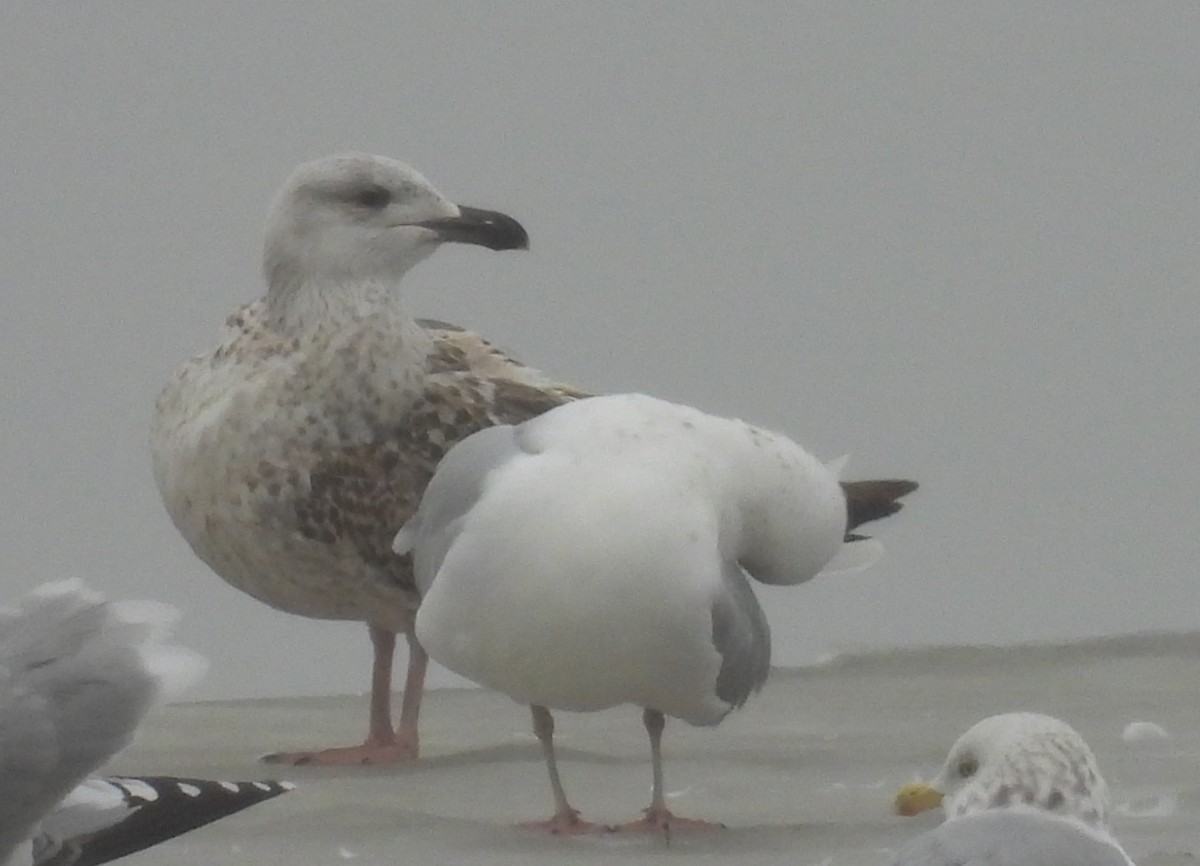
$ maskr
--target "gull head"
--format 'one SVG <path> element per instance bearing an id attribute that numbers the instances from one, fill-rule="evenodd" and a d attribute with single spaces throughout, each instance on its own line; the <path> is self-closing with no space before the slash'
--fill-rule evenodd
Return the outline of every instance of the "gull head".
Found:
<path id="1" fill-rule="evenodd" d="M 446 241 L 473 244 L 496 250 L 528 248 L 528 235 L 517 221 L 501 213 L 458 205 L 448 200 L 416 170 L 397 160 L 361 153 L 341 153 L 298 166 L 275 198 L 265 230 L 264 269 L 270 292 L 285 292 L 300 285 L 336 286 L 359 283 L 394 284 L 412 267 Z"/>
<path id="2" fill-rule="evenodd" d="M 1021 712 L 990 716 L 975 724 L 954 743 L 938 776 L 929 782 L 906 785 L 896 796 L 896 812 L 911 815 L 941 805 L 948 819 L 988 809 L 1014 807 L 1030 808 L 1072 817 L 1094 828 L 1107 826 L 1110 797 L 1094 756 L 1084 739 L 1065 722 L 1039 713 Z"/>

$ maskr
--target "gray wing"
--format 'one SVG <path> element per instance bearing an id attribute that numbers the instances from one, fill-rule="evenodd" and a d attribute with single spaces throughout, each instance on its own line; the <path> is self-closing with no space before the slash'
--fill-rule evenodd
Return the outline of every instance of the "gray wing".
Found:
<path id="1" fill-rule="evenodd" d="M 752 693 L 760 689 L 768 676 L 770 661 L 770 638 L 767 620 L 742 569 L 736 563 L 726 562 L 723 568 L 723 590 L 714 600 L 712 606 L 712 641 L 723 659 L 716 683 L 716 696 L 736 707 L 740 707 Z"/>
<path id="2" fill-rule="evenodd" d="M 530 452 L 521 447 L 518 429 L 511 425 L 497 425 L 475 433 L 455 445 L 442 460 L 423 495 L 416 513 L 400 530 L 395 538 L 394 549 L 398 554 L 413 553 L 414 573 L 418 591 L 423 597 L 432 583 L 446 554 L 460 531 L 463 519 L 482 495 L 487 475 L 510 460 Z"/>
<path id="3" fill-rule="evenodd" d="M 69 586 L 65 592 L 32 596 L 23 607 L 0 616 L 0 863 L 29 839 L 38 821 L 86 776 L 125 745 L 160 689 L 157 677 L 148 671 L 139 648 L 149 635 L 134 625 L 117 620 L 108 604 L 95 595 Z"/>
<path id="4" fill-rule="evenodd" d="M 901 849 L 891 862 L 891 866 L 1133 866 L 1120 846 L 1094 836 L 1067 820 L 1037 813 L 995 809 L 951 820 L 911 841 Z"/>

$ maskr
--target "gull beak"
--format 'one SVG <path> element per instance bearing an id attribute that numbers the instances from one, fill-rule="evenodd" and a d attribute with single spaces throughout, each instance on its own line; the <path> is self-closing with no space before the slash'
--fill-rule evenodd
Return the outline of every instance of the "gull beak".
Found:
<path id="1" fill-rule="evenodd" d="M 527 232 L 515 219 L 498 212 L 459 205 L 459 215 L 421 222 L 416 224 L 436 232 L 440 241 L 474 244 L 494 250 L 528 249 L 529 241 Z"/>
<path id="2" fill-rule="evenodd" d="M 897 792 L 894 798 L 894 811 L 899 815 L 910 817 L 940 807 L 945 794 L 925 783 L 915 782 L 901 787 Z"/>

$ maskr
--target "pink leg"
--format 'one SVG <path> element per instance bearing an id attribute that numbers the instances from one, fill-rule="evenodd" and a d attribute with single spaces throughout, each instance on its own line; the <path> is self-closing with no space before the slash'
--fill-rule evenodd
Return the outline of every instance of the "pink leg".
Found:
<path id="1" fill-rule="evenodd" d="M 651 805 L 643 811 L 644 818 L 619 826 L 617 830 L 628 831 L 654 830 L 663 832 L 669 845 L 671 830 L 675 828 L 719 828 L 723 825 L 706 821 L 679 817 L 670 812 L 666 804 L 664 790 L 661 750 L 661 737 L 666 723 L 662 712 L 645 708 L 642 718 L 651 743 L 653 780 Z"/>
<path id="2" fill-rule="evenodd" d="M 592 824 L 581 819 L 578 812 L 569 805 L 559 775 L 553 747 L 554 721 L 548 709 L 534 704 L 531 708 L 534 731 L 540 742 L 546 762 L 555 802 L 555 813 L 549 820 L 526 822 L 521 825 L 527 828 L 551 834 L 578 834 L 610 829 Z"/>
<path id="3" fill-rule="evenodd" d="M 417 758 L 419 751 L 419 716 L 428 662 L 428 655 L 417 639 L 414 633 L 410 631 L 406 635 L 409 651 L 409 657 L 401 708 L 400 720 L 395 739 L 400 748 L 409 752 L 411 758 Z M 390 671 L 389 682 L 386 693 L 390 698 Z M 390 726 L 390 717 L 386 723 Z"/>
<path id="4" fill-rule="evenodd" d="M 369 634 L 373 650 L 368 735 L 364 745 L 371 746 L 388 746 L 394 742 L 391 719 L 391 694 L 395 639 L 395 633 L 368 624 Z"/>
<path id="5" fill-rule="evenodd" d="M 312 751 L 274 753 L 264 756 L 262 760 L 268 763 L 295 765 L 330 766 L 374 765 L 395 763 L 416 758 L 418 749 L 417 722 L 427 661 L 427 655 L 411 634 L 407 636 L 410 649 L 408 675 L 402 705 L 401 723 L 399 733 L 392 731 L 391 714 L 391 685 L 395 638 L 395 632 L 372 625 L 368 625 L 374 653 L 372 669 L 368 735 L 364 743 L 357 746 L 332 748 Z"/>

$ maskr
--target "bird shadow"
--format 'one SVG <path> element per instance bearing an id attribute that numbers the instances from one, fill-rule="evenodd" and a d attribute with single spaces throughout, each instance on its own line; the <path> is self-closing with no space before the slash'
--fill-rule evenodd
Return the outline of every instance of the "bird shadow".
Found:
<path id="1" fill-rule="evenodd" d="M 415 761 L 375 766 L 370 765 L 345 767 L 301 766 L 288 767 L 286 775 L 293 779 L 323 779 L 418 775 L 471 766 L 513 763 L 543 763 L 541 747 L 536 743 L 504 743 L 470 748 L 439 754 L 426 755 Z M 648 756 L 617 755 L 567 747 L 556 747 L 556 755 L 561 762 L 613 766 L 648 764 Z"/>

